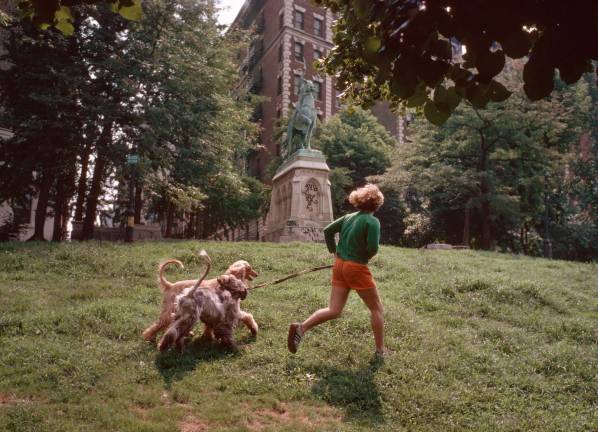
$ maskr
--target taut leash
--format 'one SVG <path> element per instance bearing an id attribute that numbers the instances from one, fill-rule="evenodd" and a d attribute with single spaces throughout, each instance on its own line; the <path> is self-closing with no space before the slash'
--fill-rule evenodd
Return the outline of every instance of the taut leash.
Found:
<path id="1" fill-rule="evenodd" d="M 268 286 L 278 284 L 287 280 L 293 278 L 309 273 L 322 270 L 324 269 L 328 269 L 333 267 L 332 263 L 331 265 L 320 266 L 305 270 L 289 275 L 277 280 L 256 285 L 250 288 L 251 290 Z"/>

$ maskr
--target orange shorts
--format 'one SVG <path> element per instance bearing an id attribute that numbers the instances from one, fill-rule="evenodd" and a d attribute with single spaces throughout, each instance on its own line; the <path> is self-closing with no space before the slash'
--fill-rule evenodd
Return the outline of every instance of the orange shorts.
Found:
<path id="1" fill-rule="evenodd" d="M 333 287 L 361 290 L 376 288 L 376 285 L 371 273 L 367 265 L 351 261 L 344 260 L 338 257 L 336 257 L 332 273 L 332 283 Z"/>

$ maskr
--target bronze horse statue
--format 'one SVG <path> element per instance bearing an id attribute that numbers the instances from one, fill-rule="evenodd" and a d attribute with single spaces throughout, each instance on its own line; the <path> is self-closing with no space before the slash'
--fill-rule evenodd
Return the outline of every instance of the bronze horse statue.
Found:
<path id="1" fill-rule="evenodd" d="M 317 116 L 315 105 L 315 97 L 316 89 L 312 81 L 300 77 L 300 82 L 297 106 L 289 121 L 287 132 L 286 152 L 285 157 L 290 157 L 298 148 L 307 149 L 311 149 L 310 143 L 311 137 L 315 128 Z M 299 137 L 299 145 L 295 145 L 293 139 Z"/>

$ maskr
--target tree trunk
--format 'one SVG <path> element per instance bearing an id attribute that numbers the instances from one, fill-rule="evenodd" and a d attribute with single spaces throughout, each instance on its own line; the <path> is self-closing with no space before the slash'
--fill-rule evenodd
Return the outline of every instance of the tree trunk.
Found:
<path id="1" fill-rule="evenodd" d="M 45 241 L 44 230 L 51 187 L 53 182 L 53 176 L 49 174 L 44 174 L 39 189 L 39 194 L 34 222 L 34 234 L 27 241 Z"/>
<path id="2" fill-rule="evenodd" d="M 62 240 L 66 240 L 66 235 L 68 228 L 68 223 L 71 209 L 69 205 L 69 200 L 65 200 L 63 207 L 62 214 L 63 214 L 62 223 L 62 231 L 63 235 Z"/>
<path id="3" fill-rule="evenodd" d="M 57 180 L 56 185 L 56 195 L 54 207 L 54 215 L 53 230 L 52 241 L 57 242 L 62 241 L 64 236 L 62 228 L 63 228 L 63 219 L 66 217 L 63 213 L 65 205 L 66 199 L 66 185 L 65 176 L 61 175 Z"/>
<path id="4" fill-rule="evenodd" d="M 106 168 L 108 165 L 108 158 L 106 150 L 112 138 L 112 122 L 104 126 L 104 130 L 98 140 L 97 153 L 91 185 L 85 208 L 85 217 L 82 230 L 81 240 L 89 240 L 93 239 L 95 221 L 96 217 L 97 209 L 102 182 L 104 179 Z"/>
<path id="5" fill-rule="evenodd" d="M 174 211 L 172 203 L 168 203 L 167 207 L 166 224 L 166 228 L 164 236 L 168 238 L 172 236 L 172 228 L 174 217 Z"/>
<path id="6" fill-rule="evenodd" d="M 196 209 L 195 226 L 195 239 L 198 239 L 203 238 L 203 227 L 202 212 L 198 209 Z"/>
<path id="7" fill-rule="evenodd" d="M 135 197 L 135 204 L 134 223 L 136 224 L 140 224 L 141 222 L 141 216 L 143 203 L 142 196 L 142 186 L 141 182 L 137 182 L 136 184 Z"/>
<path id="8" fill-rule="evenodd" d="M 194 212 L 190 212 L 189 215 L 189 219 L 187 224 L 186 233 L 186 238 L 190 238 L 188 239 L 194 238 L 194 229 L 195 225 L 196 213 Z"/>
<path id="9" fill-rule="evenodd" d="M 525 251 L 526 255 L 529 254 L 529 227 L 527 223 L 526 222 L 524 234 L 525 236 L 525 244 L 526 248 Z"/>
<path id="10" fill-rule="evenodd" d="M 93 240 L 94 228 L 97 212 L 97 207 L 101 190 L 101 186 L 104 176 L 104 172 L 107 165 L 107 161 L 105 156 L 99 154 L 95 161 L 95 163 L 91 186 L 85 208 L 85 217 L 83 225 L 81 240 Z"/>
<path id="11" fill-rule="evenodd" d="M 462 244 L 466 246 L 470 246 L 470 208 L 465 207 L 464 212 L 464 222 L 463 233 Z"/>
<path id="12" fill-rule="evenodd" d="M 491 212 L 490 211 L 490 207 L 488 201 L 484 200 L 482 204 L 481 210 L 482 218 L 482 238 L 481 245 L 482 249 L 487 250 L 491 249 L 492 239 L 490 221 Z"/>
<path id="13" fill-rule="evenodd" d="M 487 170 L 488 152 L 489 148 L 486 144 L 486 138 L 483 129 L 479 129 L 480 139 L 480 153 L 479 170 L 481 177 L 480 185 L 481 211 L 482 234 L 481 237 L 481 248 L 487 250 L 491 248 L 492 239 L 491 232 L 491 212 L 489 200 L 489 195 L 490 189 L 487 176 Z"/>
<path id="14" fill-rule="evenodd" d="M 70 214 L 70 207 L 69 203 L 73 196 L 75 189 L 75 183 L 76 171 L 75 162 L 73 159 L 71 169 L 67 172 L 62 174 L 58 179 L 56 185 L 56 189 L 57 193 L 54 208 L 55 217 L 53 235 L 52 241 L 63 241 L 66 237 L 67 227 Z"/>
<path id="15" fill-rule="evenodd" d="M 75 210 L 74 221 L 83 221 L 83 210 L 85 197 L 87 186 L 87 173 L 89 165 L 89 161 L 91 152 L 91 143 L 85 146 L 81 155 L 81 173 L 78 181 L 77 194 L 77 198 Z"/>

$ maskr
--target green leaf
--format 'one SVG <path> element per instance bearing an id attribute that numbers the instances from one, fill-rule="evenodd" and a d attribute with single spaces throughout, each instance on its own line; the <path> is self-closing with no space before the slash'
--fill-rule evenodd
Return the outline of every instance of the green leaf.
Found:
<path id="1" fill-rule="evenodd" d="M 407 107 L 416 107 L 424 105 L 429 99 L 427 93 L 425 84 L 421 83 L 416 87 L 415 92 L 407 101 Z"/>
<path id="2" fill-rule="evenodd" d="M 488 93 L 488 87 L 487 85 L 475 83 L 467 88 L 466 95 L 467 98 L 472 104 L 475 108 L 485 108 L 490 100 Z"/>
<path id="3" fill-rule="evenodd" d="M 504 67 L 505 63 L 505 58 L 504 54 L 501 50 L 497 50 L 499 51 L 493 52 L 488 51 L 478 55 L 476 61 L 476 66 L 478 70 L 480 75 L 484 77 L 489 79 L 497 75 L 501 72 Z"/>
<path id="4" fill-rule="evenodd" d="M 381 41 L 378 37 L 372 36 L 367 39 L 365 46 L 366 49 L 371 52 L 376 52 L 380 49 L 381 45 Z"/>
<path id="5" fill-rule="evenodd" d="M 440 126 L 445 123 L 448 118 L 450 117 L 450 113 L 440 110 L 433 101 L 428 101 L 424 107 L 424 112 L 426 119 L 435 125 Z"/>
<path id="6" fill-rule="evenodd" d="M 548 62 L 546 58 L 537 56 L 531 58 L 526 64 L 523 71 L 524 91 L 530 100 L 534 101 L 542 99 L 550 94 L 554 87 L 554 66 Z"/>
<path id="7" fill-rule="evenodd" d="M 110 3 L 110 10 L 115 13 L 118 13 L 119 11 L 119 6 L 118 1 L 114 1 Z"/>
<path id="8" fill-rule="evenodd" d="M 446 92 L 446 102 L 448 105 L 452 113 L 458 107 L 461 102 L 462 97 L 461 96 L 457 91 L 457 87 L 450 87 Z"/>
<path id="9" fill-rule="evenodd" d="M 572 58 L 569 58 L 568 61 L 558 66 L 560 78 L 567 84 L 573 84 L 579 80 L 583 73 L 587 71 L 587 69 L 589 62 L 581 58 L 576 59 Z"/>
<path id="10" fill-rule="evenodd" d="M 531 47 L 530 35 L 522 30 L 512 32 L 508 32 L 508 36 L 503 40 L 500 41 L 502 47 L 505 53 L 510 57 L 514 59 L 522 58 L 528 54 Z"/>
<path id="11" fill-rule="evenodd" d="M 74 31 L 74 27 L 70 22 L 65 20 L 66 21 L 59 21 L 56 25 L 55 23 L 55 28 L 62 32 L 64 35 L 68 36 L 72 35 Z"/>
<path id="12" fill-rule="evenodd" d="M 58 21 L 65 21 L 69 20 L 72 21 L 73 19 L 71 12 L 69 7 L 65 6 L 61 6 L 55 13 L 55 19 Z"/>
<path id="13" fill-rule="evenodd" d="M 125 18 L 129 20 L 135 21 L 139 21 L 142 17 L 142 11 L 141 4 L 140 0 L 135 0 L 133 6 L 120 8 L 119 13 Z"/>
<path id="14" fill-rule="evenodd" d="M 512 93 L 502 84 L 494 80 L 493 79 L 489 85 L 488 91 L 488 95 L 491 101 L 496 102 L 502 102 L 510 97 Z"/>

